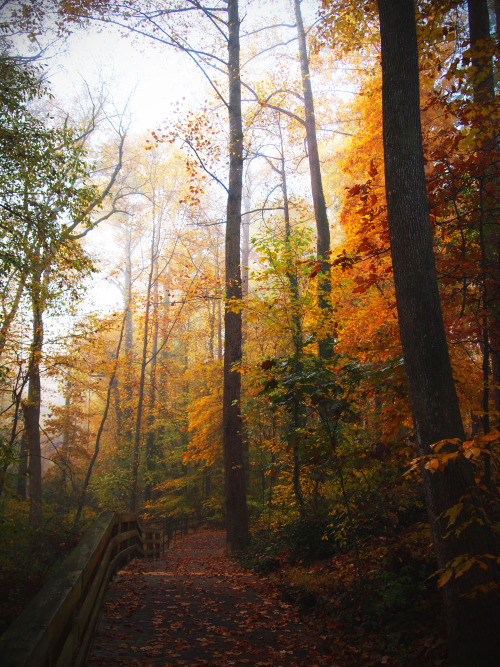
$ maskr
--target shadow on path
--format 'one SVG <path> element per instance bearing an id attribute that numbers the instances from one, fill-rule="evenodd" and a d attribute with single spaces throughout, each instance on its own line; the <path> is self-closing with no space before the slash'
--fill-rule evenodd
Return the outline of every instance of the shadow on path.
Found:
<path id="1" fill-rule="evenodd" d="M 334 666 L 331 656 L 308 633 L 293 607 L 283 602 L 265 578 L 258 577 L 241 569 L 225 556 L 225 533 L 203 532 L 186 537 L 167 552 L 166 560 L 134 560 L 109 587 L 87 667 L 106 665 L 126 665 L 140 667 L 250 665 L 299 667 Z"/>

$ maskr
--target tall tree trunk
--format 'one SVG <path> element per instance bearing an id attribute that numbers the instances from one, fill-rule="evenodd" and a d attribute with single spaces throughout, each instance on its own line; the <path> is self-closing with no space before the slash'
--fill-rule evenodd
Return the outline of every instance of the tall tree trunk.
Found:
<path id="1" fill-rule="evenodd" d="M 500 233 L 494 211 L 498 206 L 498 173 L 492 173 L 491 165 L 478 183 L 480 203 L 481 203 L 480 220 L 484 300 L 483 311 L 483 353 L 486 360 L 483 364 L 484 374 L 484 396 L 489 395 L 489 356 L 491 356 L 493 381 L 493 397 L 496 412 L 500 413 Z M 468 12 L 469 32 L 472 56 L 474 102 L 488 115 L 495 100 L 495 93 L 492 38 L 487 0 L 467 0 Z M 498 136 L 483 145 L 483 150 L 490 152 L 498 152 Z M 485 423 L 488 415 L 488 401 L 484 398 L 483 403 L 484 419 Z M 493 194 L 487 193 L 493 184 Z M 487 160 L 493 164 L 494 160 Z"/>
<path id="2" fill-rule="evenodd" d="M 3 493 L 8 469 L 12 458 L 14 458 L 15 444 L 19 434 L 18 429 L 19 417 L 22 410 L 21 405 L 22 393 L 27 377 L 20 387 L 16 387 L 13 392 L 15 397 L 14 404 L 14 412 L 12 422 L 10 428 L 10 439 L 3 441 L 4 457 L 5 462 L 0 473 L 0 498 Z M 23 428 L 21 435 L 21 441 L 19 446 L 18 463 L 18 471 L 16 491 L 21 498 L 26 499 L 26 495 L 27 485 L 26 486 L 27 472 L 28 446 L 26 438 L 26 432 Z"/>
<path id="3" fill-rule="evenodd" d="M 227 209 L 225 260 L 226 274 L 225 278 L 226 300 L 224 319 L 225 325 L 223 409 L 223 437 L 227 541 L 229 549 L 233 552 L 243 549 L 249 540 L 242 434 L 241 403 L 241 379 L 239 366 L 242 356 L 242 327 L 241 310 L 235 310 L 232 301 L 241 299 L 240 233 L 241 222 L 243 154 L 243 136 L 241 110 L 240 54 L 238 0 L 227 0 L 228 18 L 229 154 L 230 158 Z"/>
<path id="4" fill-rule="evenodd" d="M 220 293 L 217 296 L 217 302 L 216 306 L 217 316 L 217 359 L 220 361 L 223 357 L 223 351 L 222 328 L 222 297 Z M 220 278 L 219 251 L 219 247 L 217 243 L 216 266 L 216 284 L 219 284 Z"/>
<path id="5" fill-rule="evenodd" d="M 25 286 L 28 275 L 26 271 L 21 277 L 18 284 L 15 295 L 14 296 L 9 311 L 4 314 L 2 323 L 0 329 L 0 357 L 2 356 L 10 327 L 17 313 L 18 309 Z"/>
<path id="6" fill-rule="evenodd" d="M 124 348 L 125 362 L 124 366 L 123 397 L 124 404 L 122 412 L 123 420 L 123 442 L 119 445 L 123 450 L 124 457 L 128 460 L 133 440 L 133 368 L 132 370 L 134 351 L 134 341 L 132 305 L 133 301 L 132 280 L 132 254 L 133 248 L 131 226 L 127 228 L 125 255 L 124 297 L 126 318 L 125 319 Z"/>
<path id="7" fill-rule="evenodd" d="M 383 135 L 385 166 L 385 181 L 391 249 L 399 324 L 412 412 L 419 455 L 428 455 L 432 444 L 445 439 L 463 439 L 464 435 L 444 330 L 433 251 L 424 168 L 420 115 L 418 50 L 413 0 L 378 0 L 382 59 Z M 492 574 L 473 567 L 459 578 L 452 577 L 443 589 L 450 661 L 453 665 L 474 666 L 500 664 L 497 602 L 492 595 L 479 593 L 473 598 L 464 596 L 476 585 L 491 581 Z M 443 513 L 469 498 L 476 490 L 471 466 L 462 459 L 433 474 L 423 470 L 424 490 L 438 564 L 442 569 L 454 558 L 469 554 L 473 556 L 490 553 L 491 545 L 489 532 L 476 521 L 466 527 L 464 515 L 459 522 L 463 532 L 447 535 L 447 521 Z"/>
<path id="8" fill-rule="evenodd" d="M 96 437 L 93 454 L 89 463 L 82 488 L 78 505 L 73 524 L 73 530 L 77 530 L 80 519 L 85 503 L 86 494 L 90 481 L 93 469 L 99 455 L 101 438 L 107 418 L 111 401 L 111 397 L 115 383 L 118 360 L 124 336 L 125 325 L 127 314 L 123 319 L 118 342 L 114 357 L 114 364 L 112 373 L 108 383 L 105 407 Z"/>
<path id="9" fill-rule="evenodd" d="M 494 11 L 496 27 L 496 33 L 495 35 L 497 48 L 500 48 L 500 0 L 494 0 Z M 496 84 L 498 87 L 498 66 L 497 69 L 497 79 Z"/>
<path id="10" fill-rule="evenodd" d="M 13 393 L 15 395 L 13 419 L 10 428 L 10 438 L 2 443 L 6 460 L 0 473 L 0 497 L 2 496 L 6 480 L 7 472 L 11 462 L 11 452 L 13 459 L 13 454 L 15 450 L 15 443 L 18 436 L 18 427 L 19 417 L 22 410 L 21 405 L 22 392 L 24 387 L 24 382 L 20 389 L 15 389 Z M 23 499 L 26 499 L 26 488 L 27 466 L 28 448 L 25 429 L 23 429 L 19 449 L 18 462 L 18 473 L 16 491 Z"/>
<path id="11" fill-rule="evenodd" d="M 117 447 L 121 447 L 123 443 L 123 420 L 124 418 L 121 400 L 121 389 L 119 379 L 115 376 L 112 387 L 113 400 L 115 415 L 115 419 L 116 423 L 115 428 L 115 441 Z"/>
<path id="12" fill-rule="evenodd" d="M 250 167 L 251 163 L 249 163 L 246 176 L 246 186 L 243 193 L 243 201 L 244 213 L 242 217 L 242 243 L 241 247 L 242 283 L 242 297 L 243 301 L 247 306 L 249 283 L 249 268 L 250 242 L 250 224 L 251 198 L 251 178 Z M 242 422 L 242 438 L 246 485 L 249 489 L 250 481 L 250 444 L 246 424 Z M 242 312 L 242 353 L 244 353 L 247 333 L 247 328 L 246 307 Z"/>
<path id="13" fill-rule="evenodd" d="M 497 172 L 492 172 L 495 160 L 487 159 L 488 165 L 478 179 L 479 199 L 479 227 L 481 247 L 482 281 L 483 294 L 482 313 L 483 385 L 482 412 L 483 431 L 486 435 L 490 429 L 490 357 L 493 380 L 493 389 L 492 394 L 497 414 L 496 421 L 500 412 L 500 232 L 495 214 L 498 204 L 499 181 Z M 493 110 L 495 91 L 492 40 L 487 0 L 467 0 L 468 9 L 469 31 L 472 55 L 474 101 L 487 116 Z M 491 455 L 487 451 L 484 455 L 484 484 L 491 492 Z M 498 153 L 498 136 L 485 142 L 482 148 L 490 157 Z"/>
<path id="14" fill-rule="evenodd" d="M 314 108 L 314 102 L 310 77 L 309 64 L 305 31 L 303 23 L 300 5 L 300 0 L 294 0 L 294 9 L 297 27 L 304 104 L 305 124 L 311 185 L 317 232 L 317 253 L 321 263 L 321 271 L 318 277 L 318 292 L 319 306 L 324 316 L 327 320 L 332 311 L 331 299 L 330 256 L 330 233 L 326 206 L 322 183 L 321 169 L 316 131 L 316 124 Z M 327 338 L 319 342 L 319 351 L 320 357 L 326 359 L 331 356 L 331 340 Z"/>
<path id="15" fill-rule="evenodd" d="M 285 232 L 286 274 L 290 292 L 291 321 L 292 339 L 296 372 L 300 372 L 303 366 L 303 342 L 302 323 L 300 311 L 300 292 L 295 268 L 291 263 L 292 252 L 291 241 L 291 228 L 284 153 L 284 147 L 280 128 L 281 150 L 280 173 L 283 198 Z M 291 431 L 291 443 L 293 454 L 293 487 L 295 496 L 301 516 L 305 516 L 305 506 L 300 477 L 301 467 L 301 457 L 297 443 L 300 430 L 304 427 L 305 421 L 304 407 L 298 397 L 294 395 Z"/>
<path id="16" fill-rule="evenodd" d="M 138 476 L 140 457 L 140 452 L 141 428 L 144 398 L 146 370 L 148 363 L 147 353 L 148 347 L 149 324 L 151 305 L 151 296 L 154 276 L 155 272 L 156 246 L 156 227 L 153 223 L 153 233 L 151 245 L 151 253 L 150 266 L 146 296 L 146 307 L 143 332 L 143 342 L 137 406 L 133 448 L 132 471 L 132 480 L 130 506 L 130 511 L 136 514 L 138 506 Z"/>
<path id="17" fill-rule="evenodd" d="M 27 495 L 27 483 L 28 461 L 28 444 L 26 435 L 26 431 L 24 431 L 21 436 L 19 450 L 19 454 L 18 473 L 16 491 L 18 496 L 23 499 L 26 499 Z"/>
<path id="18" fill-rule="evenodd" d="M 153 487 L 152 478 L 155 468 L 156 444 L 157 437 L 155 412 L 156 400 L 157 364 L 159 330 L 158 311 L 159 292 L 158 277 L 158 244 L 155 253 L 154 264 L 153 287 L 152 337 L 149 388 L 148 414 L 146 438 L 146 476 L 144 497 L 146 501 L 151 500 L 152 490 Z"/>
<path id="19" fill-rule="evenodd" d="M 42 273 L 34 272 L 32 279 L 32 339 L 28 370 L 28 398 L 21 403 L 24 417 L 26 438 L 28 450 L 28 482 L 29 520 L 30 526 L 36 529 L 41 528 L 42 508 L 42 476 L 40 430 L 40 416 L 41 392 L 40 369 L 43 345 L 43 338 Z"/>
<path id="20" fill-rule="evenodd" d="M 244 212 L 242 218 L 242 242 L 241 246 L 242 286 L 242 298 L 246 304 L 248 299 L 249 279 L 250 234 L 250 217 L 249 213 L 251 210 L 251 174 L 250 169 L 251 163 L 249 163 L 246 174 L 246 183 L 243 194 L 243 208 Z M 242 311 L 242 349 L 244 352 L 246 343 L 247 331 L 246 313 Z"/>
<path id="21" fill-rule="evenodd" d="M 208 330 L 208 352 L 210 360 L 214 360 L 215 356 L 214 352 L 215 330 L 216 305 L 215 301 L 207 300 L 207 308 Z"/>
<path id="22" fill-rule="evenodd" d="M 250 227 L 250 217 L 249 213 L 251 210 L 251 184 L 252 180 L 249 165 L 246 175 L 246 186 L 244 190 L 243 200 L 244 208 L 244 213 L 242 217 L 242 245 L 241 252 L 242 274 L 242 294 L 244 300 L 248 297 L 249 277 L 249 273 L 250 237 L 249 233 Z M 243 340 L 244 342 L 245 333 L 243 330 Z"/>

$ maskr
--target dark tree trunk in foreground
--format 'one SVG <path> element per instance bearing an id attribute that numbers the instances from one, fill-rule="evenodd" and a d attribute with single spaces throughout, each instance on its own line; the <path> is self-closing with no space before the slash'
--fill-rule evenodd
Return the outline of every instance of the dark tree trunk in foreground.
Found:
<path id="1" fill-rule="evenodd" d="M 441 310 L 434 259 L 426 189 L 420 120 L 418 54 L 413 0 L 378 0 L 381 38 L 383 87 L 383 127 L 386 191 L 391 248 L 400 332 L 419 456 L 429 454 L 431 444 L 447 438 L 463 439 L 464 433 L 449 358 Z M 462 597 L 474 587 L 492 581 L 493 574 L 473 567 L 465 574 L 451 580 L 443 587 L 450 664 L 468 666 L 500 664 L 497 600 L 494 596 L 479 593 L 473 598 Z M 446 466 L 444 472 L 424 473 L 424 490 L 438 564 L 441 569 L 453 558 L 466 554 L 475 555 L 491 553 L 490 535 L 486 529 L 475 521 L 461 532 L 445 537 L 447 521 L 441 516 L 443 512 L 475 493 L 475 485 L 471 467 L 463 460 Z M 459 523 L 470 517 L 461 516 Z"/>
<path id="2" fill-rule="evenodd" d="M 323 315 L 328 316 L 331 312 L 331 288 L 329 256 L 330 252 L 330 233 L 326 206 L 322 183 L 321 169 L 316 131 L 316 123 L 314 109 L 314 101 L 310 77 L 306 38 L 300 7 L 300 0 L 294 0 L 294 9 L 297 27 L 304 107 L 305 124 L 311 186 L 314 208 L 317 233 L 317 254 L 321 262 L 321 272 L 318 277 L 318 295 L 319 305 Z M 327 358 L 331 357 L 330 340 L 320 340 L 319 347 L 320 358 Z"/>
<path id="3" fill-rule="evenodd" d="M 235 312 L 230 300 L 241 300 L 240 232 L 241 226 L 243 151 L 243 136 L 241 112 L 241 87 L 239 67 L 240 48 L 239 41 L 239 29 L 238 0 L 228 0 L 228 30 L 229 126 L 230 133 L 229 142 L 230 162 L 227 211 L 225 261 L 226 273 L 225 284 L 226 292 L 224 366 L 223 411 L 223 445 L 224 453 L 227 541 L 229 549 L 234 552 L 242 549 L 248 543 L 248 517 L 247 513 L 241 413 L 241 378 L 238 366 L 242 357 L 242 324 L 241 311 Z"/>

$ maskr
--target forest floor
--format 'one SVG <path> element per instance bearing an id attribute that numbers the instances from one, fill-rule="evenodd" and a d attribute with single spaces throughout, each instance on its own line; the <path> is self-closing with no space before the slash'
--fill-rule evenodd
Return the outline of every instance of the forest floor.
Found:
<path id="1" fill-rule="evenodd" d="M 221 532 L 204 532 L 187 536 L 167 552 L 166 559 L 134 561 L 121 571 L 109 588 L 87 666 L 108 665 L 126 665 L 140 667 L 250 665 L 308 667 L 344 664 L 336 662 L 334 652 L 320 633 L 301 619 L 295 606 L 284 601 L 279 592 L 269 579 L 244 570 L 225 555 L 225 534 Z"/>
<path id="2" fill-rule="evenodd" d="M 266 577 L 249 571 L 225 555 L 225 532 L 206 531 L 190 535 L 176 543 L 161 560 L 135 560 L 121 571 L 108 590 L 87 667 L 102 665 L 126 665 L 133 667 L 256 665 L 279 667 L 366 667 L 376 665 L 444 665 L 444 644 L 440 631 L 436 632 L 436 616 L 431 605 L 423 607 L 420 621 L 416 612 L 396 613 L 391 609 L 380 615 L 380 608 L 364 604 L 365 612 L 360 612 L 348 587 L 344 592 L 327 584 L 331 576 L 348 578 L 346 564 L 335 559 L 294 569 L 285 568 Z M 296 585 L 297 570 L 308 586 L 316 580 L 316 593 Z M 373 597 L 375 591 L 369 586 L 363 586 L 363 597 Z"/>

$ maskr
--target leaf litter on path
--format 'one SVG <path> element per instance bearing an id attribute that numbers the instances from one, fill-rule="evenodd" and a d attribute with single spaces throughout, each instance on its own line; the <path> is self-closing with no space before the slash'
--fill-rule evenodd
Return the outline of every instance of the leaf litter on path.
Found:
<path id="1" fill-rule="evenodd" d="M 335 662 L 327 647 L 309 633 L 294 607 L 284 602 L 269 580 L 243 570 L 225 555 L 225 534 L 221 532 L 202 532 L 187 536 L 167 552 L 165 559 L 132 561 L 109 587 L 87 666 L 94 667 L 101 665 L 126 665 L 130 667 L 216 667 L 228 665 L 252 665 L 266 667 L 335 667 Z"/>

